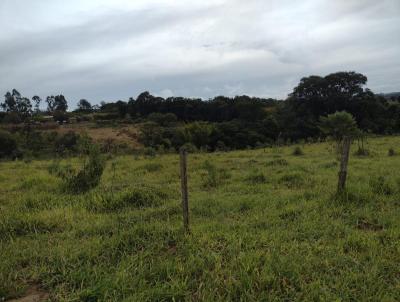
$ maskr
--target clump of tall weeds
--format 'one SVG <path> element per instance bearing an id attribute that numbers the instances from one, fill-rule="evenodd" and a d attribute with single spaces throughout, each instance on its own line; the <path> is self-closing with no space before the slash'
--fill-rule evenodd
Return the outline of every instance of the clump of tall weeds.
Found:
<path id="1" fill-rule="evenodd" d="M 203 163 L 202 167 L 206 172 L 206 173 L 203 177 L 203 187 L 208 188 L 215 188 L 225 180 L 231 177 L 230 173 L 227 170 L 223 169 L 219 169 L 212 163 L 211 163 L 207 160 Z"/>
<path id="2" fill-rule="evenodd" d="M 59 160 L 53 162 L 48 168 L 50 173 L 57 176 L 62 179 L 65 190 L 74 193 L 82 193 L 90 190 L 96 187 L 100 182 L 106 163 L 104 156 L 100 152 L 99 147 L 86 138 L 85 138 L 80 141 L 79 150 L 81 161 L 81 165 L 80 169 L 76 169 L 69 164 L 64 166 L 62 166 Z"/>

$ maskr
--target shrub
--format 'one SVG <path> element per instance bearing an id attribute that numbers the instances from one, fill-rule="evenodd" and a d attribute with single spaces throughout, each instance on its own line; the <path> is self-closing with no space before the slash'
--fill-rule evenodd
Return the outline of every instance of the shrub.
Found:
<path id="1" fill-rule="evenodd" d="M 320 117 L 320 128 L 324 134 L 329 135 L 333 137 L 336 142 L 341 142 L 345 136 L 352 137 L 356 136 L 359 132 L 357 126 L 357 124 L 353 116 L 349 113 L 345 111 L 340 111 L 342 112 L 337 112 L 330 114 L 326 117 Z"/>
<path id="2" fill-rule="evenodd" d="M 0 130 L 0 158 L 5 157 L 12 156 L 17 150 L 17 143 L 15 139 L 12 135 L 12 134 L 6 131 Z"/>
<path id="3" fill-rule="evenodd" d="M 56 151 L 60 152 L 67 151 L 76 152 L 78 148 L 78 143 L 80 138 L 79 134 L 78 134 L 73 131 L 69 131 L 57 139 L 55 143 Z"/>
<path id="4" fill-rule="evenodd" d="M 144 155 L 149 157 L 154 158 L 156 155 L 156 150 L 152 147 L 148 147 L 144 149 Z"/>
<path id="5" fill-rule="evenodd" d="M 85 162 L 82 169 L 75 175 L 67 180 L 67 186 L 70 190 L 78 193 L 87 191 L 97 186 L 100 182 L 103 171 L 105 167 L 105 162 L 104 158 L 100 154 L 100 153 L 96 148 L 90 151 L 88 156 L 87 163 Z"/>
<path id="6" fill-rule="evenodd" d="M 83 163 L 81 170 L 75 171 L 70 165 L 62 166 L 56 161 L 51 164 L 48 168 L 49 172 L 59 177 L 64 181 L 64 185 L 66 190 L 74 193 L 80 193 L 88 191 L 98 185 L 100 181 L 103 171 L 105 167 L 105 161 L 104 157 L 100 153 L 99 148 L 95 145 L 87 144 L 81 151 L 85 153 Z"/>
<path id="7" fill-rule="evenodd" d="M 388 156 L 395 156 L 396 154 L 395 150 L 392 148 L 391 147 L 388 151 Z"/>
<path id="8" fill-rule="evenodd" d="M 198 151 L 197 147 L 194 144 L 190 143 L 186 143 L 180 148 L 184 148 L 188 153 L 194 153 Z"/>
<path id="9" fill-rule="evenodd" d="M 214 188 L 216 187 L 226 179 L 230 178 L 231 176 L 229 172 L 225 169 L 219 169 L 213 164 L 206 160 L 203 164 L 202 168 L 206 170 L 206 173 L 207 174 L 203 175 L 203 186 L 207 188 Z"/>
<path id="10" fill-rule="evenodd" d="M 68 122 L 69 118 L 68 114 L 65 111 L 57 110 L 58 111 L 54 111 L 52 115 L 53 115 L 53 120 L 58 122 L 61 123 Z"/>
<path id="11" fill-rule="evenodd" d="M 300 156 L 305 154 L 304 153 L 302 149 L 301 150 L 300 146 L 298 146 L 293 150 L 292 155 L 296 156 Z"/>

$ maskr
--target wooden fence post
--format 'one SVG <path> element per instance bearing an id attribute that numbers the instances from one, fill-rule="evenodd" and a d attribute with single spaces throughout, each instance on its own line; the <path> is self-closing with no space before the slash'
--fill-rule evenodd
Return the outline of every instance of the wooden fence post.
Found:
<path id="1" fill-rule="evenodd" d="M 343 147 L 341 156 L 340 169 L 338 176 L 338 184 L 337 193 L 338 193 L 342 192 L 345 188 L 346 179 L 347 175 L 347 169 L 349 157 L 351 143 L 351 139 L 349 137 L 345 137 L 343 141 Z"/>
<path id="2" fill-rule="evenodd" d="M 185 232 L 189 233 L 189 212 L 188 197 L 187 176 L 187 152 L 185 148 L 181 148 L 180 151 L 180 168 L 181 186 L 182 198 L 183 220 L 184 228 Z"/>

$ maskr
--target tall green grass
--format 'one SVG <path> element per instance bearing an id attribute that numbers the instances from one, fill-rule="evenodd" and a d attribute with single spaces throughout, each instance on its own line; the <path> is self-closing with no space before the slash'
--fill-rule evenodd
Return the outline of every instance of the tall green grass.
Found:
<path id="1" fill-rule="evenodd" d="M 63 190 L 63 181 L 47 172 L 52 161 L 0 162 L 0 300 L 21 296 L 30 284 L 36 284 L 49 292 L 53 301 L 356 301 L 397 301 L 400 296 L 400 174 L 400 156 L 388 156 L 388 148 L 400 149 L 400 140 L 397 136 L 369 139 L 370 157 L 350 156 L 347 190 L 339 196 L 335 195 L 338 168 L 333 149 L 329 144 L 302 145 L 303 156 L 293 156 L 293 147 L 281 147 L 278 151 L 271 149 L 188 155 L 191 235 L 185 235 L 182 228 L 180 200 L 179 159 L 177 155 L 165 155 L 157 158 L 126 156 L 117 157 L 106 168 L 97 187 L 85 193 L 77 194 Z M 79 166 L 79 160 L 73 159 L 68 162 L 74 167 Z"/>

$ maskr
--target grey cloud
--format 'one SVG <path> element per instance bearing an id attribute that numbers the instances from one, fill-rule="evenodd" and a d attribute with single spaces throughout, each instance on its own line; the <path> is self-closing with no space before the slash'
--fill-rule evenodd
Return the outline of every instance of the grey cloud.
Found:
<path id="1" fill-rule="evenodd" d="M 369 79 L 369 87 L 378 92 L 400 90 L 400 66 L 397 59 L 400 52 L 400 3 L 396 0 L 373 1 L 343 0 L 334 1 L 312 0 L 295 2 L 287 0 L 257 0 L 185 1 L 177 0 L 143 1 L 136 7 L 132 2 L 116 1 L 108 4 L 107 9 L 100 9 L 94 0 L 85 1 L 86 11 L 79 10 L 80 1 L 72 0 L 68 7 L 71 12 L 76 12 L 76 18 L 64 19 L 55 25 L 44 24 L 28 30 L 26 26 L 10 25 L 10 17 L 0 19 L 0 25 L 4 30 L 0 35 L 0 92 L 4 93 L 15 87 L 26 95 L 64 93 L 70 101 L 75 101 L 82 97 L 98 102 L 102 100 L 125 99 L 146 90 L 162 96 L 177 95 L 204 97 L 223 94 L 229 95 L 242 94 L 284 98 L 298 82 L 301 77 L 313 74 L 324 74 L 341 70 L 354 70 L 365 73 Z M 20 9 L 21 18 L 28 17 L 31 21 L 30 8 L 37 16 L 38 22 L 48 14 L 45 3 L 58 8 L 53 14 L 63 15 L 64 3 L 41 0 L 41 5 L 34 5 L 32 0 L 4 1 L 0 9 L 11 11 Z M 2 11 L 0 17 L 9 16 Z"/>

